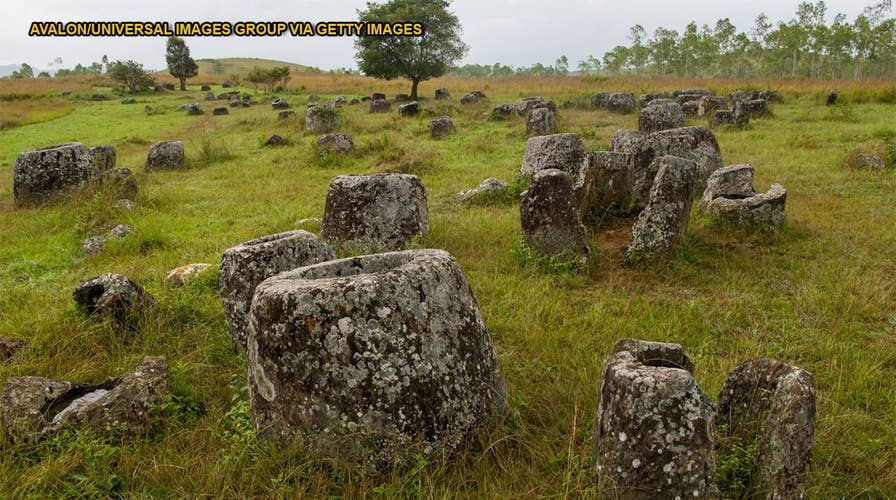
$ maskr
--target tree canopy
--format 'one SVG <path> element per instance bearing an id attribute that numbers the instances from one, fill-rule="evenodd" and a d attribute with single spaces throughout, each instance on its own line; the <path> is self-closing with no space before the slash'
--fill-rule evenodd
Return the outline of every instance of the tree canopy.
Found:
<path id="1" fill-rule="evenodd" d="M 190 51 L 183 39 L 172 36 L 167 40 L 166 55 L 166 60 L 170 74 L 179 80 L 181 90 L 186 90 L 185 84 L 186 80 L 198 74 L 198 65 L 190 56 Z"/>
<path id="2" fill-rule="evenodd" d="M 264 86 L 266 93 L 272 92 L 278 82 L 282 81 L 285 83 L 289 78 L 290 66 L 274 67 L 265 69 L 256 66 L 246 75 L 246 80 L 252 83 L 256 86 L 260 84 Z"/>
<path id="3" fill-rule="evenodd" d="M 765 14 L 759 14 L 749 32 L 739 31 L 727 18 L 718 20 L 715 24 L 699 26 L 692 21 L 681 32 L 663 27 L 657 28 L 650 36 L 642 25 L 633 26 L 629 32 L 629 45 L 618 45 L 605 54 L 600 64 L 584 64 L 590 69 L 600 69 L 609 74 L 641 74 L 707 77 L 733 77 L 737 78 L 774 77 L 828 78 L 832 79 L 893 77 L 896 72 L 896 20 L 888 16 L 892 8 L 892 0 L 883 0 L 867 7 L 851 23 L 843 13 L 829 18 L 826 3 L 822 0 L 815 3 L 807 2 L 799 3 L 794 18 L 773 25 Z"/>
<path id="4" fill-rule="evenodd" d="M 368 3 L 366 9 L 358 12 L 359 22 L 421 22 L 425 30 L 421 36 L 373 35 L 360 35 L 355 42 L 356 58 L 360 71 L 366 75 L 389 80 L 401 77 L 409 79 L 412 83 L 411 98 L 416 99 L 419 82 L 445 74 L 454 62 L 462 58 L 469 47 L 460 39 L 462 31 L 458 18 L 448 10 L 450 2 L 446 0 L 392 0 L 382 4 Z"/>
<path id="5" fill-rule="evenodd" d="M 111 78 L 128 88 L 132 92 L 137 92 L 146 90 L 154 85 L 154 80 L 151 75 L 144 70 L 143 65 L 131 60 L 126 61 L 116 61 L 110 64 L 109 74 Z"/>

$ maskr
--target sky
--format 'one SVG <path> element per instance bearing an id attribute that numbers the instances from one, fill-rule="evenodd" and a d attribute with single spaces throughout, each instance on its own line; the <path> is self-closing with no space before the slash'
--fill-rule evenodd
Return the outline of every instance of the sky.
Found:
<path id="1" fill-rule="evenodd" d="M 727 17 L 742 31 L 749 30 L 758 13 L 765 13 L 774 22 L 792 19 L 799 0 L 757 0 L 751 1 L 699 0 L 453 0 L 451 8 L 459 18 L 464 31 L 463 38 L 470 48 L 462 63 L 491 64 L 497 62 L 514 66 L 528 66 L 535 63 L 552 64 L 561 54 L 568 57 L 571 68 L 589 55 L 600 57 L 615 45 L 627 44 L 627 31 L 633 24 L 642 24 L 650 34 L 659 26 L 681 30 L 691 19 L 701 25 Z M 30 0 L 5 10 L 0 22 L 0 65 L 26 62 L 42 70 L 57 56 L 63 59 L 62 67 L 73 67 L 76 63 L 89 64 L 107 54 L 110 60 L 134 59 L 149 69 L 164 69 L 165 38 L 50 38 L 28 37 L 31 21 L 311 21 L 350 21 L 356 19 L 356 11 L 366 5 L 365 0 L 265 0 L 254 7 L 255 0 L 154 0 L 150 2 L 95 0 Z M 225 38 L 187 37 L 193 58 L 254 57 L 282 60 L 327 69 L 355 66 L 352 38 L 298 38 L 284 36 L 277 38 L 229 37 Z M 827 0 L 829 18 L 838 13 L 845 13 L 851 21 L 871 0 Z"/>

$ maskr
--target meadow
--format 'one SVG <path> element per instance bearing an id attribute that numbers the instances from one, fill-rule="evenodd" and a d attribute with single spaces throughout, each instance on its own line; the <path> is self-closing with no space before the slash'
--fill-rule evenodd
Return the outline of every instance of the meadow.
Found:
<path id="1" fill-rule="evenodd" d="M 353 135 L 357 150 L 345 157 L 317 158 L 314 136 L 303 131 L 304 105 L 312 93 L 323 97 L 407 92 L 408 84 L 347 75 L 295 74 L 279 96 L 291 102 L 299 117 L 279 121 L 268 96 L 244 86 L 261 103 L 213 117 L 210 108 L 224 104 L 203 101 L 198 85 L 221 77 L 191 79 L 188 91 L 140 94 L 130 106 L 101 80 L 22 84 L 0 80 L 0 95 L 66 110 L 14 122 L 0 132 L 0 333 L 27 340 L 31 346 L 0 366 L 0 380 L 24 374 L 96 382 L 132 369 L 145 355 L 166 355 L 171 366 L 173 394 L 158 410 L 151 436 L 121 440 L 76 431 L 33 445 L 15 444 L 0 436 L 0 497 L 333 497 L 601 497 L 594 487 L 591 433 L 603 363 L 615 340 L 626 337 L 682 343 L 695 362 L 695 379 L 715 399 L 730 369 L 753 357 L 773 357 L 813 372 L 818 390 L 815 448 L 808 494 L 812 498 L 884 498 L 896 496 L 896 265 L 896 174 L 847 168 L 844 161 L 851 149 L 887 150 L 896 140 L 896 86 L 891 82 L 754 82 L 619 78 L 447 78 L 421 83 L 423 113 L 417 119 L 368 113 L 367 104 L 343 106 L 340 132 Z M 447 461 L 426 460 L 380 473 L 362 473 L 345 464 L 319 461 L 294 448 L 281 448 L 254 438 L 246 393 L 245 361 L 232 348 L 213 272 L 179 290 L 164 286 L 167 271 L 190 262 L 218 263 L 224 249 L 258 236 L 299 228 L 318 231 L 307 219 L 321 216 L 329 180 L 340 173 L 404 172 L 419 175 L 427 189 L 431 231 L 419 245 L 445 249 L 457 258 L 480 303 L 508 385 L 509 411 L 501 426 Z M 619 115 L 587 108 L 587 95 L 603 90 L 654 91 L 697 86 L 726 92 L 740 88 L 779 89 L 786 101 L 772 106 L 773 117 L 752 121 L 748 130 L 717 130 L 725 164 L 752 163 L 758 191 L 779 182 L 788 189 L 787 224 L 779 230 L 734 230 L 694 215 L 685 238 L 671 261 L 648 266 L 625 266 L 622 255 L 633 221 L 608 218 L 590 235 L 594 257 L 586 269 L 569 273 L 522 256 L 518 204 L 461 207 L 453 196 L 490 176 L 515 181 L 526 141 L 524 120 L 488 121 L 490 106 L 537 94 L 559 104 L 559 132 L 579 132 L 590 150 L 606 149 L 617 129 L 637 129 L 637 115 Z M 13 168 L 18 152 L 69 141 L 116 146 L 119 165 L 135 170 L 140 192 L 133 211 L 116 210 L 111 192 L 89 188 L 40 207 L 17 207 L 13 200 Z M 109 325 L 77 314 L 71 294 L 78 282 L 104 272 L 122 273 L 143 284 L 163 304 L 159 316 L 133 337 L 115 333 Z M 146 148 L 157 140 L 184 140 L 189 164 L 180 171 L 145 173 Z M 104 253 L 90 259 L 82 254 L 81 240 L 119 223 L 133 224 L 136 233 L 107 243 Z M 440 141 L 428 137 L 429 119 L 446 114 L 453 117 L 457 133 Z M 476 89 L 485 90 L 490 103 L 461 107 L 459 96 Z M 177 106 L 200 101 L 207 114 L 190 117 Z M 841 104 L 829 109 L 822 104 L 831 87 L 841 91 Z M 262 143 L 274 132 L 288 139 L 287 147 L 267 148 Z M 430 99 L 437 87 L 449 87 L 454 98 L 447 102 Z M 96 91 L 108 93 L 109 101 L 89 101 Z M 158 111 L 147 116 L 144 104 Z"/>

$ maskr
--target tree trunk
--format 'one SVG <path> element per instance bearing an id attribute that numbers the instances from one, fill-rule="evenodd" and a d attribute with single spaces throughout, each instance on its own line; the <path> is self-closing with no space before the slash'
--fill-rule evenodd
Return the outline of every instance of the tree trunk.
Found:
<path id="1" fill-rule="evenodd" d="M 412 86 L 410 96 L 410 100 L 415 101 L 419 98 L 417 94 L 418 90 L 418 86 L 420 81 L 421 80 L 412 78 Z"/>
<path id="2" fill-rule="evenodd" d="M 186 90 L 185 81 L 187 79 L 183 78 L 180 78 L 180 89 L 181 91 L 185 91 Z"/>

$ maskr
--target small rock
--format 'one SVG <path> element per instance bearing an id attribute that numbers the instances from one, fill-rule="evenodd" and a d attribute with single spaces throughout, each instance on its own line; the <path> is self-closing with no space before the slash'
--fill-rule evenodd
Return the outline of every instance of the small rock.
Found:
<path id="1" fill-rule="evenodd" d="M 283 99 L 277 98 L 272 101 L 272 108 L 275 109 L 286 109 L 290 108 L 290 104 L 285 100 Z"/>
<path id="2" fill-rule="evenodd" d="M 831 91 L 828 95 L 825 102 L 825 106 L 831 106 L 836 105 L 838 98 L 838 92 L 836 91 Z"/>
<path id="3" fill-rule="evenodd" d="M 165 279 L 166 284 L 173 288 L 177 288 L 182 287 L 187 284 L 190 280 L 201 274 L 205 271 L 213 267 L 211 264 L 203 263 L 196 263 L 178 267 L 169 272 Z"/>
<path id="4" fill-rule="evenodd" d="M 217 107 L 213 109 L 213 115 L 217 115 L 218 116 L 223 115 L 227 115 L 230 113 L 229 112 L 228 108 L 224 107 Z"/>
<path id="5" fill-rule="evenodd" d="M 185 157 L 183 141 L 163 141 L 153 144 L 149 149 L 145 166 L 147 171 L 174 169 L 180 168 L 184 165 Z"/>
<path id="6" fill-rule="evenodd" d="M 279 146 L 286 145 L 287 141 L 281 135 L 274 134 L 265 141 L 264 146 Z"/>
<path id="7" fill-rule="evenodd" d="M 419 103 L 417 101 L 413 101 L 399 106 L 398 110 L 400 116 L 407 117 L 414 117 L 418 115 L 420 111 Z"/>
<path id="8" fill-rule="evenodd" d="M 769 225 L 774 226 L 782 224 L 785 218 L 785 210 L 787 191 L 779 184 L 773 184 L 766 193 L 756 194 L 753 184 L 753 167 L 747 164 L 726 167 L 718 170 L 710 176 L 700 204 L 701 213 L 734 225 Z"/>
<path id="9" fill-rule="evenodd" d="M 461 97 L 460 103 L 465 105 L 472 104 L 477 104 L 482 100 L 486 99 L 486 95 L 481 91 L 474 91 L 465 95 Z"/>
<path id="10" fill-rule="evenodd" d="M 450 116 L 441 116 L 431 121 L 429 126 L 430 136 L 434 138 L 440 138 L 448 136 L 454 132 L 454 125 Z"/>
<path id="11" fill-rule="evenodd" d="M 344 134 L 325 134 L 318 137 L 317 142 L 317 153 L 319 157 L 324 157 L 330 154 L 345 154 L 351 152 L 354 148 L 352 136 Z"/>
<path id="12" fill-rule="evenodd" d="M 370 113 L 384 113 L 390 111 L 391 107 L 390 103 L 384 99 L 375 99 L 370 102 Z"/>
<path id="13" fill-rule="evenodd" d="M 476 188 L 464 190 L 457 194 L 456 199 L 459 203 L 469 205 L 486 205 L 496 203 L 506 198 L 510 190 L 510 186 L 504 181 L 494 178 L 487 178 L 479 184 Z"/>
<path id="14" fill-rule="evenodd" d="M 120 102 L 123 104 L 134 104 L 136 103 L 136 99 L 133 97 L 127 97 Z"/>
<path id="15" fill-rule="evenodd" d="M 289 110 L 285 111 L 280 111 L 278 114 L 278 118 L 282 120 L 289 119 L 287 118 L 295 117 L 296 115 L 295 111 Z"/>
<path id="16" fill-rule="evenodd" d="M 450 93 L 448 89 L 446 88 L 440 88 L 435 90 L 435 99 L 438 100 L 445 100 L 450 99 Z"/>
<path id="17" fill-rule="evenodd" d="M 136 327 L 142 317 L 149 313 L 158 309 L 159 302 L 140 285 L 119 274 L 104 274 L 80 283 L 73 293 L 74 300 L 81 311 L 89 315 L 100 315 L 108 317 L 112 322 L 114 328 L 119 331 L 132 330 Z"/>
<path id="18" fill-rule="evenodd" d="M 25 341 L 18 339 L 7 337 L 0 337 L 0 362 L 10 359 L 15 353 L 23 348 L 28 344 Z"/>

